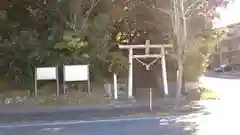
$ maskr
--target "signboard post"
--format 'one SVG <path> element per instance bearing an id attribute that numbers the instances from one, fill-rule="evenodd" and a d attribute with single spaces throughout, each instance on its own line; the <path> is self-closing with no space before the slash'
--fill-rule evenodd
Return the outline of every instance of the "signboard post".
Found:
<path id="1" fill-rule="evenodd" d="M 58 72 L 58 68 L 56 67 L 37 67 L 33 70 L 35 70 L 34 73 L 35 74 L 34 79 L 34 89 L 35 97 L 37 96 L 38 92 L 38 81 L 45 80 L 56 80 L 57 88 L 57 96 L 59 96 L 59 83 Z"/>
<path id="2" fill-rule="evenodd" d="M 89 69 L 89 65 L 64 65 L 63 72 L 64 72 L 63 75 L 64 80 L 63 78 L 64 87 L 66 84 L 64 83 L 68 82 L 83 81 L 87 81 L 88 88 L 88 92 L 89 94 L 91 93 L 90 88 L 90 80 Z M 64 88 L 64 94 L 66 94 L 66 90 Z"/>

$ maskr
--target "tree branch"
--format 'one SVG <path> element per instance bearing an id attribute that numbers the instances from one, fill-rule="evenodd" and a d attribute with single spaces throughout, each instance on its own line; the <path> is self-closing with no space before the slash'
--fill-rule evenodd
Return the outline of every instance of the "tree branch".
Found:
<path id="1" fill-rule="evenodd" d="M 188 6 L 186 12 L 185 10 L 184 15 L 188 14 L 194 6 L 198 5 L 200 3 L 198 2 L 204 1 L 206 0 L 196 0 L 195 2 Z"/>
<path id="2" fill-rule="evenodd" d="M 99 2 L 101 0 L 92 0 L 91 6 L 87 13 L 87 15 L 84 20 L 82 25 L 80 31 L 82 31 L 87 21 L 90 14 L 94 8 Z"/>
<path id="3" fill-rule="evenodd" d="M 161 8 L 152 7 L 158 11 L 162 12 L 170 16 L 172 15 L 172 12 L 170 11 L 165 10 Z"/>
<path id="4" fill-rule="evenodd" d="M 144 4 L 147 8 L 151 8 L 164 13 L 167 15 L 171 16 L 171 11 L 166 10 L 161 8 L 156 8 L 155 5 L 152 4 L 152 6 L 149 6 L 145 4 L 145 3 L 141 1 L 140 3 Z"/>

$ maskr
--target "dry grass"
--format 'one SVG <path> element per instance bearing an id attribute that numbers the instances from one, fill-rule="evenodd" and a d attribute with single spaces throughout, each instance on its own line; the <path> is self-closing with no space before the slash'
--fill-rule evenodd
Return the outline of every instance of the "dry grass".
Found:
<path id="1" fill-rule="evenodd" d="M 30 105 L 33 104 L 48 106 L 57 105 L 89 105 L 106 104 L 110 103 L 110 102 L 109 98 L 105 97 L 104 96 L 105 93 L 103 87 L 102 87 L 98 85 L 93 85 L 92 87 L 92 91 L 91 95 L 90 95 L 82 90 L 81 87 L 76 89 L 69 88 L 68 94 L 66 95 L 56 96 L 56 84 L 52 83 L 54 84 L 49 84 L 44 86 L 39 89 L 38 97 L 36 98 L 28 95 L 26 91 L 17 90 L 5 91 L 1 93 L 0 94 L 0 101 L 4 102 L 7 98 L 11 98 L 12 100 L 12 104 L 16 104 L 16 99 L 19 98 L 23 100 L 20 104 Z"/>
<path id="2" fill-rule="evenodd" d="M 211 92 L 203 92 L 201 95 L 201 100 L 215 99 L 219 99 L 218 98 L 215 93 Z"/>
<path id="3" fill-rule="evenodd" d="M 200 99 L 203 100 L 207 100 L 211 99 L 214 100 L 219 98 L 217 96 L 212 90 L 204 88 L 200 88 L 201 96 L 200 94 Z"/>

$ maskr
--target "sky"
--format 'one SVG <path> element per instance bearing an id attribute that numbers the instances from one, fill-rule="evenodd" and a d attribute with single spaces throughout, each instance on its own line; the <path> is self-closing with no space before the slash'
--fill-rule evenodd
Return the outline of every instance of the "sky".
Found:
<path id="1" fill-rule="evenodd" d="M 215 28 L 221 27 L 225 27 L 224 26 L 240 22 L 240 0 L 235 0 L 235 1 L 231 3 L 226 7 L 228 8 L 218 8 L 217 11 L 218 12 L 220 13 L 220 19 L 215 19 L 213 23 Z"/>

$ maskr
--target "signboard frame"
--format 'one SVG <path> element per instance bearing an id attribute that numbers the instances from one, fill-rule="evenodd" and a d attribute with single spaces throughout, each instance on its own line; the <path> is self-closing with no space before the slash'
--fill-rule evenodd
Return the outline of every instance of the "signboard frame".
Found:
<path id="1" fill-rule="evenodd" d="M 84 64 L 86 65 L 63 65 L 63 76 L 64 94 L 68 93 L 66 92 L 68 91 L 64 88 L 66 88 L 65 85 L 66 87 L 66 82 L 82 82 L 87 81 L 88 90 L 87 91 L 90 95 L 91 93 L 91 88 L 90 79 L 90 75 L 89 64 Z M 72 80 L 70 77 L 70 73 L 71 74 L 76 76 L 71 77 L 73 78 Z M 68 72 L 67 70 L 68 68 L 72 70 L 75 70 L 73 71 Z M 81 74 L 85 73 L 83 74 L 85 74 L 83 78 L 81 78 Z M 77 73 L 73 73 L 74 71 L 79 72 Z M 84 68 L 85 66 L 85 71 L 82 70 L 84 70 L 83 66 Z M 67 75 L 68 73 L 69 75 Z M 78 70 L 80 71 L 77 71 Z"/>
<path id="2" fill-rule="evenodd" d="M 59 96 L 60 95 L 59 88 L 59 77 L 58 72 L 58 68 L 57 66 L 55 67 L 35 67 L 34 70 L 34 93 L 36 98 L 38 94 L 39 89 L 38 91 L 38 81 L 47 80 L 56 80 L 57 89 L 56 93 L 58 93 L 55 95 Z M 50 72 L 56 72 L 54 73 L 47 73 L 48 72 L 47 69 L 50 70 L 54 70 Z M 40 69 L 45 69 L 45 71 L 46 73 L 44 73 L 44 70 L 41 71 Z M 45 75 L 40 76 L 42 75 L 40 74 L 47 74 Z M 47 75 L 52 75 L 52 76 L 46 76 Z M 55 74 L 55 78 L 53 75 Z M 43 77 L 45 76 L 45 78 Z"/>

